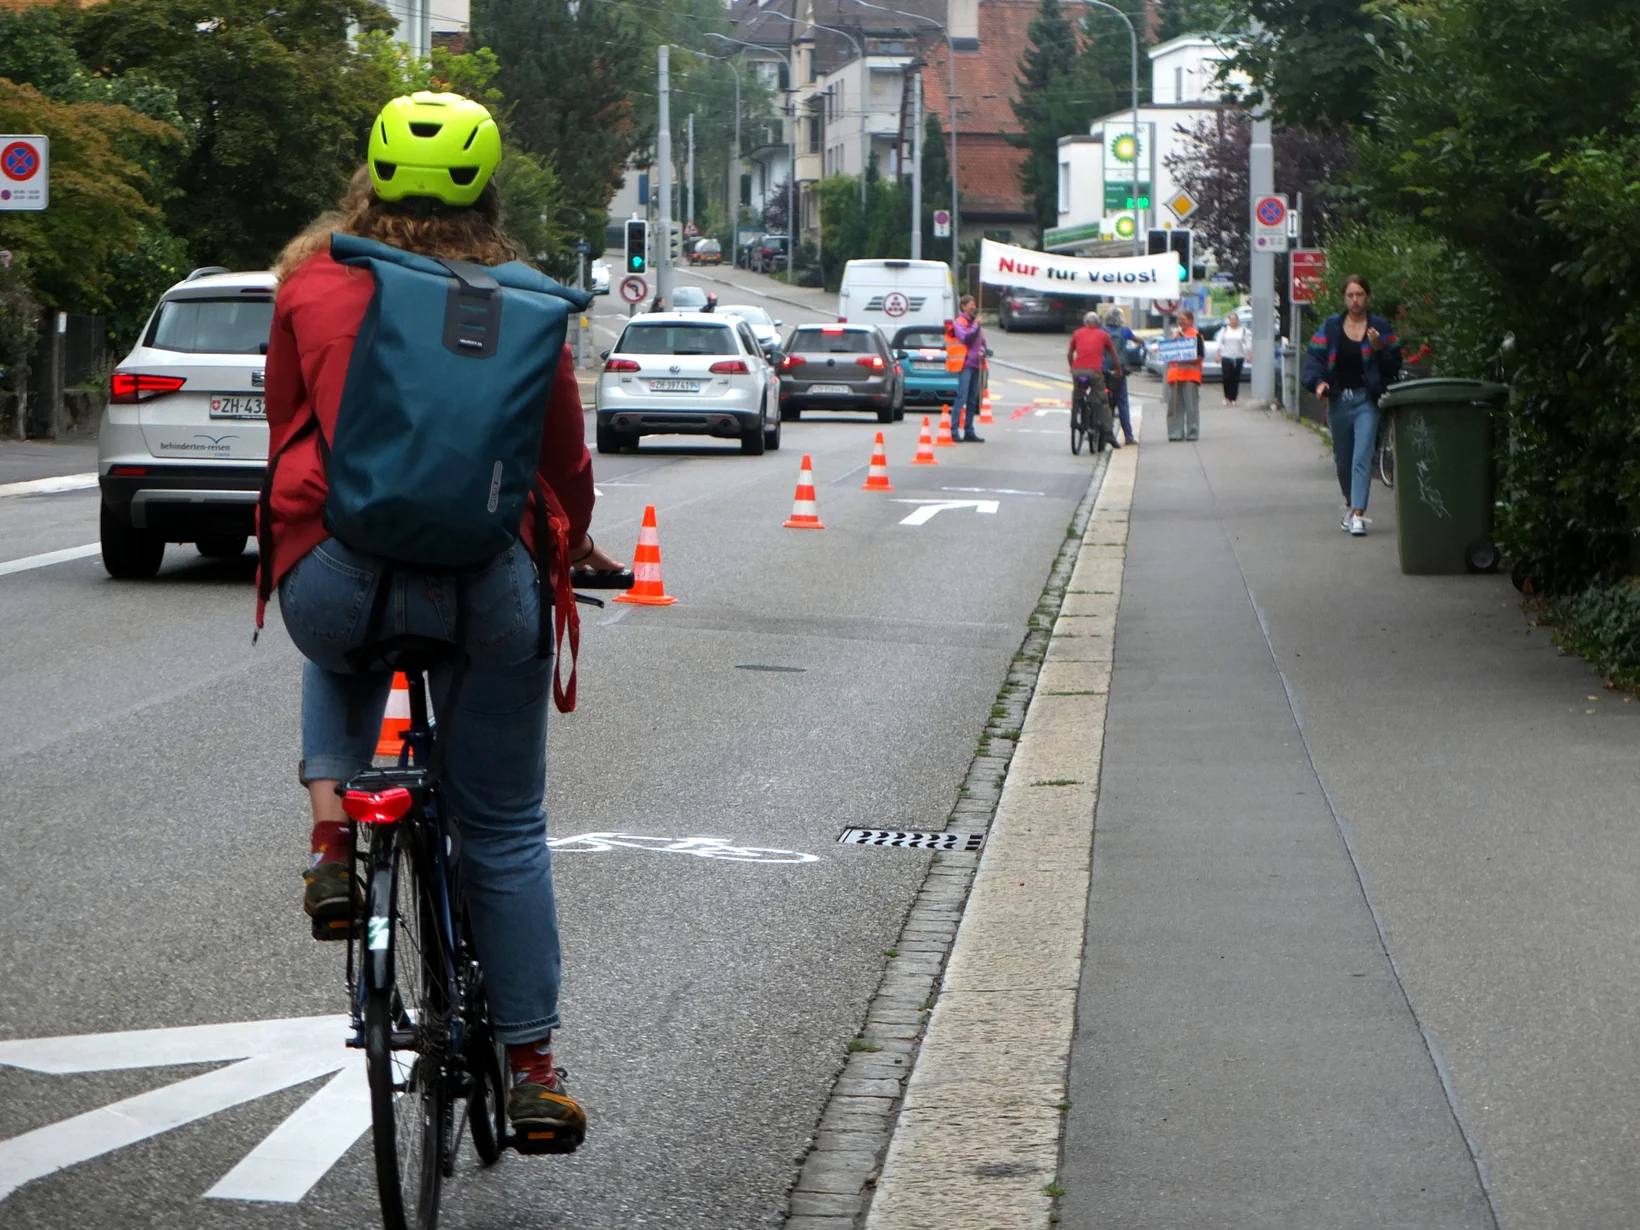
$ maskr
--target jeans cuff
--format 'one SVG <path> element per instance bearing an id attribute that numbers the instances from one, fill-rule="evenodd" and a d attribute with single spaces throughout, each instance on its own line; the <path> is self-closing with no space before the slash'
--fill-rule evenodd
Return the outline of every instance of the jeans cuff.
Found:
<path id="1" fill-rule="evenodd" d="M 551 1017 L 537 1022 L 513 1026 L 492 1023 L 492 1031 L 496 1041 L 504 1045 L 518 1045 L 541 1040 L 560 1027 L 560 1018 L 556 1012 Z"/>
<path id="2" fill-rule="evenodd" d="M 361 762 L 350 758 L 338 756 L 303 757 L 299 767 L 299 779 L 304 786 L 315 780 L 333 780 L 345 782 L 355 774 L 371 767 L 371 761 Z"/>

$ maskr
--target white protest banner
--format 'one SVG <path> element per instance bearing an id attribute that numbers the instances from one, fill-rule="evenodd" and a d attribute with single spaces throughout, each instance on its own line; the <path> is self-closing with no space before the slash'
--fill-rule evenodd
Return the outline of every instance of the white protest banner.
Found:
<path id="1" fill-rule="evenodd" d="M 1179 260 L 1172 252 L 1149 256 L 1108 259 L 1093 259 L 1049 254 L 987 240 L 981 241 L 980 278 L 985 284 L 1025 288 L 1055 293 L 1130 299 L 1177 299 L 1180 293 Z"/>

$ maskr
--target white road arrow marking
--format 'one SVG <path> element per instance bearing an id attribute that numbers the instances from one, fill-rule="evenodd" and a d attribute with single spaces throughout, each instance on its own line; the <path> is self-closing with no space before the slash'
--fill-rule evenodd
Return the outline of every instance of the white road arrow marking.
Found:
<path id="1" fill-rule="evenodd" d="M 971 508 L 978 514 L 993 515 L 998 512 L 1000 502 L 995 500 L 940 500 L 918 499 L 897 499 L 893 502 L 922 505 L 901 521 L 902 525 L 920 526 L 926 524 L 941 512 Z"/>
<path id="2" fill-rule="evenodd" d="M 346 1016 L 326 1016 L 0 1042 L 0 1064 L 52 1075 L 217 1062 L 229 1065 L 0 1142 L 0 1201 L 26 1183 L 229 1108 L 331 1074 L 337 1074 L 205 1194 L 209 1197 L 293 1203 L 300 1200 L 371 1124 L 363 1055 L 342 1046 L 350 1024 Z"/>
<path id="3" fill-rule="evenodd" d="M 1035 417 L 1044 417 L 1050 414 L 1069 414 L 1071 409 L 1062 407 L 1044 407 L 1035 409 L 1034 414 Z"/>

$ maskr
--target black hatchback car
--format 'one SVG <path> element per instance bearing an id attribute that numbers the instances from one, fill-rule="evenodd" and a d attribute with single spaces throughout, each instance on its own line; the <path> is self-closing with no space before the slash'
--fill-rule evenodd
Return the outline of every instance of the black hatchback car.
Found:
<path id="1" fill-rule="evenodd" d="M 880 333 L 871 325 L 803 325 L 791 332 L 779 368 L 781 418 L 790 422 L 800 418 L 804 410 L 861 411 L 875 413 L 879 422 L 887 423 L 903 419 L 905 398 L 904 380 Z"/>

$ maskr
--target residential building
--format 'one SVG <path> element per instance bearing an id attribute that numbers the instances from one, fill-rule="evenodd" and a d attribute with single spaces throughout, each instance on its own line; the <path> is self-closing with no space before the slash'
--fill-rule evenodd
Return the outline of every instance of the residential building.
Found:
<path id="1" fill-rule="evenodd" d="M 435 45 L 463 49 L 470 24 L 470 0 L 381 0 L 382 5 L 399 24 L 394 38 L 410 47 L 414 54 L 426 56 Z"/>
<path id="2" fill-rule="evenodd" d="M 1132 207 L 1132 157 L 1125 157 L 1133 128 L 1131 107 L 1093 120 L 1088 134 L 1075 134 L 1060 138 L 1058 226 L 1047 233 L 1043 242 L 1047 250 L 1076 253 L 1115 250 L 1152 227 L 1170 228 L 1179 224 L 1165 203 L 1176 198 L 1180 187 L 1168 166 L 1168 160 L 1188 151 L 1196 125 L 1226 112 L 1216 80 L 1220 65 L 1230 54 L 1209 36 L 1191 33 L 1150 48 L 1153 100 L 1140 106 L 1138 153 L 1140 193 L 1137 211 Z"/>

